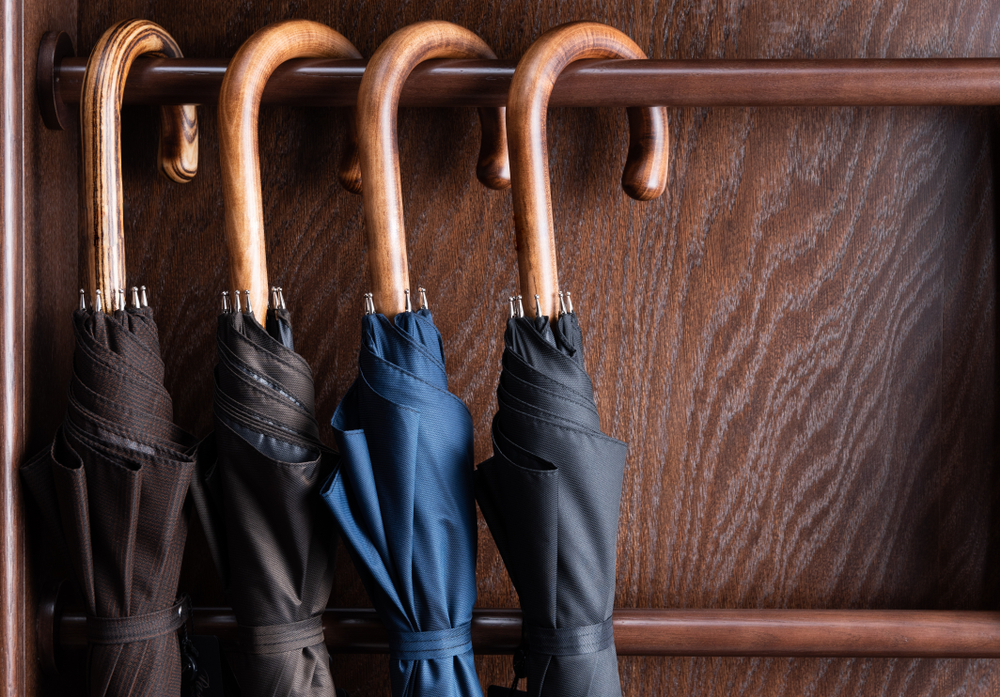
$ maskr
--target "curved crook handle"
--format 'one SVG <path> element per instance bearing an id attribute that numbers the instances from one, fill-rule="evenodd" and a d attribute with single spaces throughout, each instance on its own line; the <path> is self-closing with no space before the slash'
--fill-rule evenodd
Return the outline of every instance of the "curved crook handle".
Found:
<path id="1" fill-rule="evenodd" d="M 575 22 L 549 30 L 533 43 L 517 65 L 508 96 L 508 133 L 510 141 L 511 172 L 520 286 L 520 292 L 527 300 L 537 294 L 542 314 L 554 319 L 558 288 L 546 135 L 547 105 L 556 80 L 565 67 L 576 60 L 591 58 L 645 59 L 646 55 L 629 37 L 617 30 L 599 23 Z M 663 107 L 629 108 L 630 146 L 622 180 L 623 189 L 633 198 L 647 200 L 660 196 L 666 187 L 668 163 L 666 111 Z"/>
<path id="2" fill-rule="evenodd" d="M 392 34 L 377 50 L 367 65 L 359 90 L 357 108 L 369 260 L 376 310 L 391 318 L 405 309 L 404 290 L 409 288 L 408 270 L 396 134 L 396 119 L 400 93 L 407 77 L 419 63 L 432 58 L 497 58 L 492 50 L 473 32 L 446 21 L 426 21 L 410 25 Z M 482 132 L 482 141 L 477 171 L 478 179 L 490 188 L 503 189 L 510 185 L 503 108 L 489 109 L 479 109 Z"/>
<path id="3" fill-rule="evenodd" d="M 225 207 L 226 235 L 229 262 L 230 290 L 242 292 L 248 290 L 258 317 L 264 317 L 267 306 L 268 287 L 263 218 L 262 192 L 258 148 L 258 116 L 261 99 L 266 83 L 275 69 L 287 60 L 304 57 L 321 58 L 360 59 L 361 55 L 349 40 L 336 31 L 322 24 L 306 20 L 288 20 L 271 25 L 256 32 L 241 46 L 227 68 L 221 89 L 218 107 L 221 164 Z M 343 186 L 359 194 L 361 182 L 353 114 L 350 121 L 349 144 L 338 175 Z"/>
<path id="4" fill-rule="evenodd" d="M 120 109 L 126 76 L 135 58 L 147 54 L 176 58 L 183 56 L 178 45 L 162 27 L 145 20 L 124 20 L 107 30 L 94 48 L 89 59 L 82 89 L 81 114 L 81 132 L 84 191 L 87 203 L 88 272 L 91 295 L 100 288 L 105 308 L 118 308 L 126 283 L 124 251 L 120 133 Z M 195 177 L 198 161 L 198 125 L 195 105 L 162 106 L 160 140 L 158 158 L 160 171 L 173 181 L 184 183 Z"/>

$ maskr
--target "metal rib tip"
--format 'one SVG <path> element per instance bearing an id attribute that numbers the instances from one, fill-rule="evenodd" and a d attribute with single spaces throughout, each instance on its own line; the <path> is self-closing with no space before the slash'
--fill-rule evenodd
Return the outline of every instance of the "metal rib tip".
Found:
<path id="1" fill-rule="evenodd" d="M 81 288 L 79 291 L 79 300 L 80 302 L 79 309 L 85 311 L 87 308 L 86 304 L 85 291 Z"/>
<path id="2" fill-rule="evenodd" d="M 233 291 L 233 300 L 234 312 L 241 312 L 242 310 L 240 296 L 240 294 L 238 290 Z"/>
<path id="3" fill-rule="evenodd" d="M 373 293 L 367 293 L 364 295 L 365 301 L 365 315 L 371 315 L 376 313 L 376 310 L 373 297 Z"/>
<path id="4" fill-rule="evenodd" d="M 559 311 L 559 318 L 568 313 L 567 312 L 565 300 L 563 291 L 559 291 L 558 294 L 560 308 Z"/>
<path id="5" fill-rule="evenodd" d="M 118 309 L 122 311 L 126 311 L 126 292 L 124 288 L 118 289 L 118 298 L 119 300 L 118 305 Z"/>
<path id="6" fill-rule="evenodd" d="M 141 304 L 143 308 L 148 307 L 148 303 L 146 287 L 144 285 L 140 286 L 141 300 Z"/>
<path id="7" fill-rule="evenodd" d="M 517 308 L 518 314 L 517 316 L 522 318 L 525 316 L 524 311 L 522 299 L 522 295 L 516 295 L 517 303 Z"/>
<path id="8" fill-rule="evenodd" d="M 418 287 L 418 292 L 420 296 L 421 310 L 429 310 L 429 308 L 426 296 L 426 292 L 424 287 Z"/>
<path id="9" fill-rule="evenodd" d="M 535 313 L 537 319 L 542 316 L 540 304 L 540 296 L 537 294 L 534 295 L 535 309 Z"/>
<path id="10" fill-rule="evenodd" d="M 222 291 L 221 296 L 221 312 L 224 314 L 229 312 L 229 308 L 228 293 L 227 291 Z"/>
<path id="11" fill-rule="evenodd" d="M 138 288 L 133 286 L 131 289 L 132 299 L 132 304 L 134 309 L 138 309 L 140 306 L 140 300 L 139 295 Z"/>
<path id="12" fill-rule="evenodd" d="M 102 291 L 98 288 L 95 293 L 95 301 L 94 306 L 95 312 L 102 312 L 103 310 Z"/>
<path id="13" fill-rule="evenodd" d="M 253 311 L 251 303 L 250 289 L 245 290 L 246 306 L 246 312 L 252 315 Z"/>
<path id="14" fill-rule="evenodd" d="M 515 300 L 514 296 L 509 296 L 508 298 L 510 317 L 512 318 L 516 317 L 516 311 L 514 301 Z"/>
<path id="15" fill-rule="evenodd" d="M 404 312 L 412 312 L 412 307 L 410 297 L 410 293 L 409 289 L 404 289 Z"/>
<path id="16" fill-rule="evenodd" d="M 286 308 L 285 300 L 283 296 L 283 290 L 281 286 L 277 287 L 279 305 L 280 303 L 280 309 L 284 310 L 288 308 Z"/>
<path id="17" fill-rule="evenodd" d="M 573 305 L 570 291 L 566 291 L 565 294 L 566 303 L 569 313 L 574 313 Z"/>

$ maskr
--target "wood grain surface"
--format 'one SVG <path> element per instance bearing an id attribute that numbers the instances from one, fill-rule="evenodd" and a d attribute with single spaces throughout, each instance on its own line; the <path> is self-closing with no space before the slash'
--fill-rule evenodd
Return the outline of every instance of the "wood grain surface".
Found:
<path id="1" fill-rule="evenodd" d="M 631 202 L 616 183 L 629 142 L 622 109 L 551 109 L 548 130 L 560 282 L 573 292 L 605 431 L 630 443 L 619 533 L 617 607 L 997 610 L 1000 566 L 996 427 L 996 176 L 1000 173 L 996 113 L 979 108 L 689 108 L 669 109 L 670 167 L 666 195 L 650 203 Z M 729 3 L 581 2 L 449 3 L 277 2 L 85 0 L 79 4 L 77 47 L 83 54 L 114 21 L 141 15 L 167 28 L 189 56 L 228 58 L 257 28 L 289 17 L 318 20 L 345 34 L 366 56 L 399 27 L 425 18 L 453 21 L 479 34 L 503 60 L 516 60 L 546 28 L 582 18 L 612 24 L 654 58 L 797 58 L 997 56 L 1000 7 L 985 0 L 946 4 L 925 0 Z M 401 109 L 399 120 L 401 182 L 411 279 L 426 288 L 445 341 L 451 386 L 472 410 L 478 460 L 487 457 L 506 306 L 517 279 L 510 194 L 483 189 L 472 174 L 480 137 L 472 109 Z M 361 201 L 336 185 L 338 156 L 346 140 L 346 118 L 334 109 L 263 108 L 260 141 L 269 279 L 283 287 L 295 322 L 296 346 L 316 372 L 318 418 L 324 423 L 355 376 L 362 294 L 368 290 Z M 183 188 L 160 180 L 149 165 L 156 150 L 156 111 L 142 106 L 123 110 L 123 160 L 128 282 L 147 284 L 159 324 L 177 420 L 200 435 L 209 429 L 217 293 L 227 284 L 216 119 L 202 108 L 199 176 Z M 992 660 L 713 658 L 622 657 L 620 665 L 626 695 L 988 695 L 1000 692 L 1000 664 Z M 70 348 L 66 330 L 42 328 L 33 316 L 34 345 L 48 352 L 51 374 L 34 358 L 27 391 L 63 399 Z M 479 605 L 516 606 L 516 597 L 484 523 L 480 520 Z M 337 684 L 362 697 L 387 694 L 386 656 L 335 657 Z M 223 604 L 200 533 L 192 530 L 182 585 L 199 605 Z M 57 303 L 73 302 L 79 282 L 56 263 L 32 308 L 58 326 Z M 340 557 L 334 606 L 364 605 L 367 598 L 345 554 Z M 483 682 L 510 683 L 509 659 L 484 656 L 477 661 Z M 32 398 L 31 443 L 42 443 L 58 422 Z M 77 248 L 77 239 L 52 235 L 47 253 L 60 260 Z M 61 158 L 47 165 L 63 174 L 73 167 Z"/>
<path id="2" fill-rule="evenodd" d="M 473 32 L 450 22 L 428 21 L 414 23 L 395 32 L 379 46 L 368 63 L 359 89 L 356 109 L 362 178 L 368 185 L 364 186 L 363 199 L 368 260 L 374 309 L 390 318 L 411 308 L 409 272 L 397 134 L 399 96 L 411 70 L 425 60 L 437 58 L 495 58 L 495 54 L 485 42 Z M 490 189 L 503 190 L 510 186 L 504 108 L 480 109 L 482 136 L 477 178 Z"/>
<path id="3" fill-rule="evenodd" d="M 181 58 L 182 52 L 171 36 L 156 24 L 143 19 L 122 20 L 106 30 L 91 52 L 83 87 L 80 113 L 83 184 L 87 212 L 88 280 L 86 286 L 89 304 L 109 311 L 124 309 L 126 289 L 120 132 L 122 94 L 129 69 L 136 56 L 147 54 Z M 165 107 L 161 109 L 161 132 L 157 159 L 160 170 L 168 179 L 184 184 L 196 175 L 198 160 L 198 132 L 195 105 Z"/>
<path id="4" fill-rule="evenodd" d="M 609 26 L 593 22 L 573 22 L 551 29 L 534 41 L 518 64 L 511 82 L 508 100 L 512 193 L 519 278 L 518 291 L 526 299 L 534 299 L 535 316 L 547 316 L 555 323 L 560 312 L 559 291 L 547 138 L 547 118 L 549 98 L 560 73 L 575 60 L 599 58 L 641 59 L 647 56 L 628 36 Z M 669 165 L 666 109 L 662 107 L 628 108 L 630 140 L 628 155 L 621 180 L 623 191 L 638 201 L 654 200 L 664 193 Z"/>
<path id="5" fill-rule="evenodd" d="M 266 317 L 269 293 L 264 235 L 264 223 L 258 142 L 260 98 L 271 74 L 275 68 L 291 58 L 308 57 L 326 57 L 346 59 L 361 59 L 357 49 L 340 33 L 322 24 L 305 20 L 292 20 L 272 24 L 258 31 L 245 42 L 231 61 L 220 91 L 218 114 L 220 155 L 225 206 L 227 252 L 229 257 L 229 291 L 235 295 L 247 292 L 247 301 L 260 317 Z M 348 148 L 339 173 L 341 184 L 354 193 L 360 193 L 360 165 L 355 148 Z M 354 123 L 349 115 L 350 141 L 355 139 Z"/>

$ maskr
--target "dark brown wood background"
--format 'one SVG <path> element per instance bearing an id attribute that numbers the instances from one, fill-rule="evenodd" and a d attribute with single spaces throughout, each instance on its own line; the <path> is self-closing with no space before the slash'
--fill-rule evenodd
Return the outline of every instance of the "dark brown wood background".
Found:
<path id="1" fill-rule="evenodd" d="M 997 463 L 995 237 L 1000 156 L 996 112 L 971 108 L 670 109 L 670 183 L 661 201 L 630 202 L 617 186 L 628 140 L 623 110 L 552 110 L 549 128 L 561 279 L 572 292 L 587 336 L 587 355 L 605 430 L 630 444 L 619 532 L 618 607 L 998 609 L 1000 569 Z M 112 22 L 140 16 L 163 24 L 189 56 L 229 57 L 253 31 L 282 18 L 313 18 L 344 32 L 367 57 L 394 30 L 421 19 L 448 19 L 480 33 L 501 58 L 517 58 L 544 29 L 570 20 L 591 19 L 613 24 L 657 58 L 795 58 L 995 56 L 1000 35 L 1000 5 L 988 0 L 943 3 L 939 0 L 719 2 L 419 2 L 174 0 L 43 0 L 29 14 L 24 45 L 35 47 L 43 29 L 69 29 L 84 54 Z M 479 126 L 471 109 L 402 111 L 399 135 L 411 278 L 426 287 L 446 344 L 451 387 L 469 405 L 475 425 L 477 459 L 487 458 L 504 317 L 516 277 L 510 194 L 485 191 L 474 178 Z M 266 107 L 260 129 L 270 277 L 283 286 L 296 323 L 296 345 L 316 373 L 319 420 L 326 423 L 354 376 L 363 292 L 367 291 L 361 200 L 339 189 L 334 175 L 346 128 L 343 112 Z M 159 325 L 178 422 L 200 436 L 210 428 L 215 315 L 226 274 L 215 109 L 201 108 L 201 168 L 193 183 L 176 186 L 155 174 L 156 111 L 130 107 L 123 118 L 128 283 L 148 285 Z M 76 133 L 45 132 L 29 104 L 26 268 L 27 450 L 45 444 L 63 413 L 71 347 L 68 316 L 77 301 Z M 986 695 L 1000 692 L 1000 663 L 984 660 L 621 658 L 626 695 Z M 335 657 L 336 679 L 356 697 L 388 694 L 385 657 Z M 517 600 L 485 525 L 480 521 L 479 604 L 514 606 Z M 189 542 L 184 584 L 201 604 L 222 603 L 198 529 Z M 348 559 L 341 555 L 333 605 L 357 606 L 367 601 Z M 485 657 L 477 662 L 483 682 L 509 682 L 509 659 Z M 36 582 L 43 582 L 49 561 L 35 542 Z"/>

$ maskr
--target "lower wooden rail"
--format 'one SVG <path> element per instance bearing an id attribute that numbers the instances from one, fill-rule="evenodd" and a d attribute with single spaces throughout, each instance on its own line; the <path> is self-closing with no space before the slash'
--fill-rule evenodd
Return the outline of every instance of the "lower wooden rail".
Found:
<path id="1" fill-rule="evenodd" d="M 1000 658 L 1000 612 L 897 610 L 749 610 L 623 609 L 614 612 L 615 641 L 618 655 L 679 656 L 865 657 Z M 324 616 L 325 641 L 332 653 L 388 653 L 386 634 L 373 609 L 328 609 Z M 521 611 L 508 609 L 475 609 L 472 630 L 474 650 L 480 654 L 512 654 L 520 639 Z M 67 648 L 85 646 L 85 619 L 82 613 L 69 611 L 57 614 L 43 603 L 38 623 L 52 622 L 52 632 L 40 626 L 40 653 L 52 655 L 56 646 Z M 194 608 L 193 615 L 194 633 L 216 635 L 224 642 L 235 642 L 237 625 L 230 608 Z M 43 637 L 49 637 L 52 644 L 46 648 Z"/>

